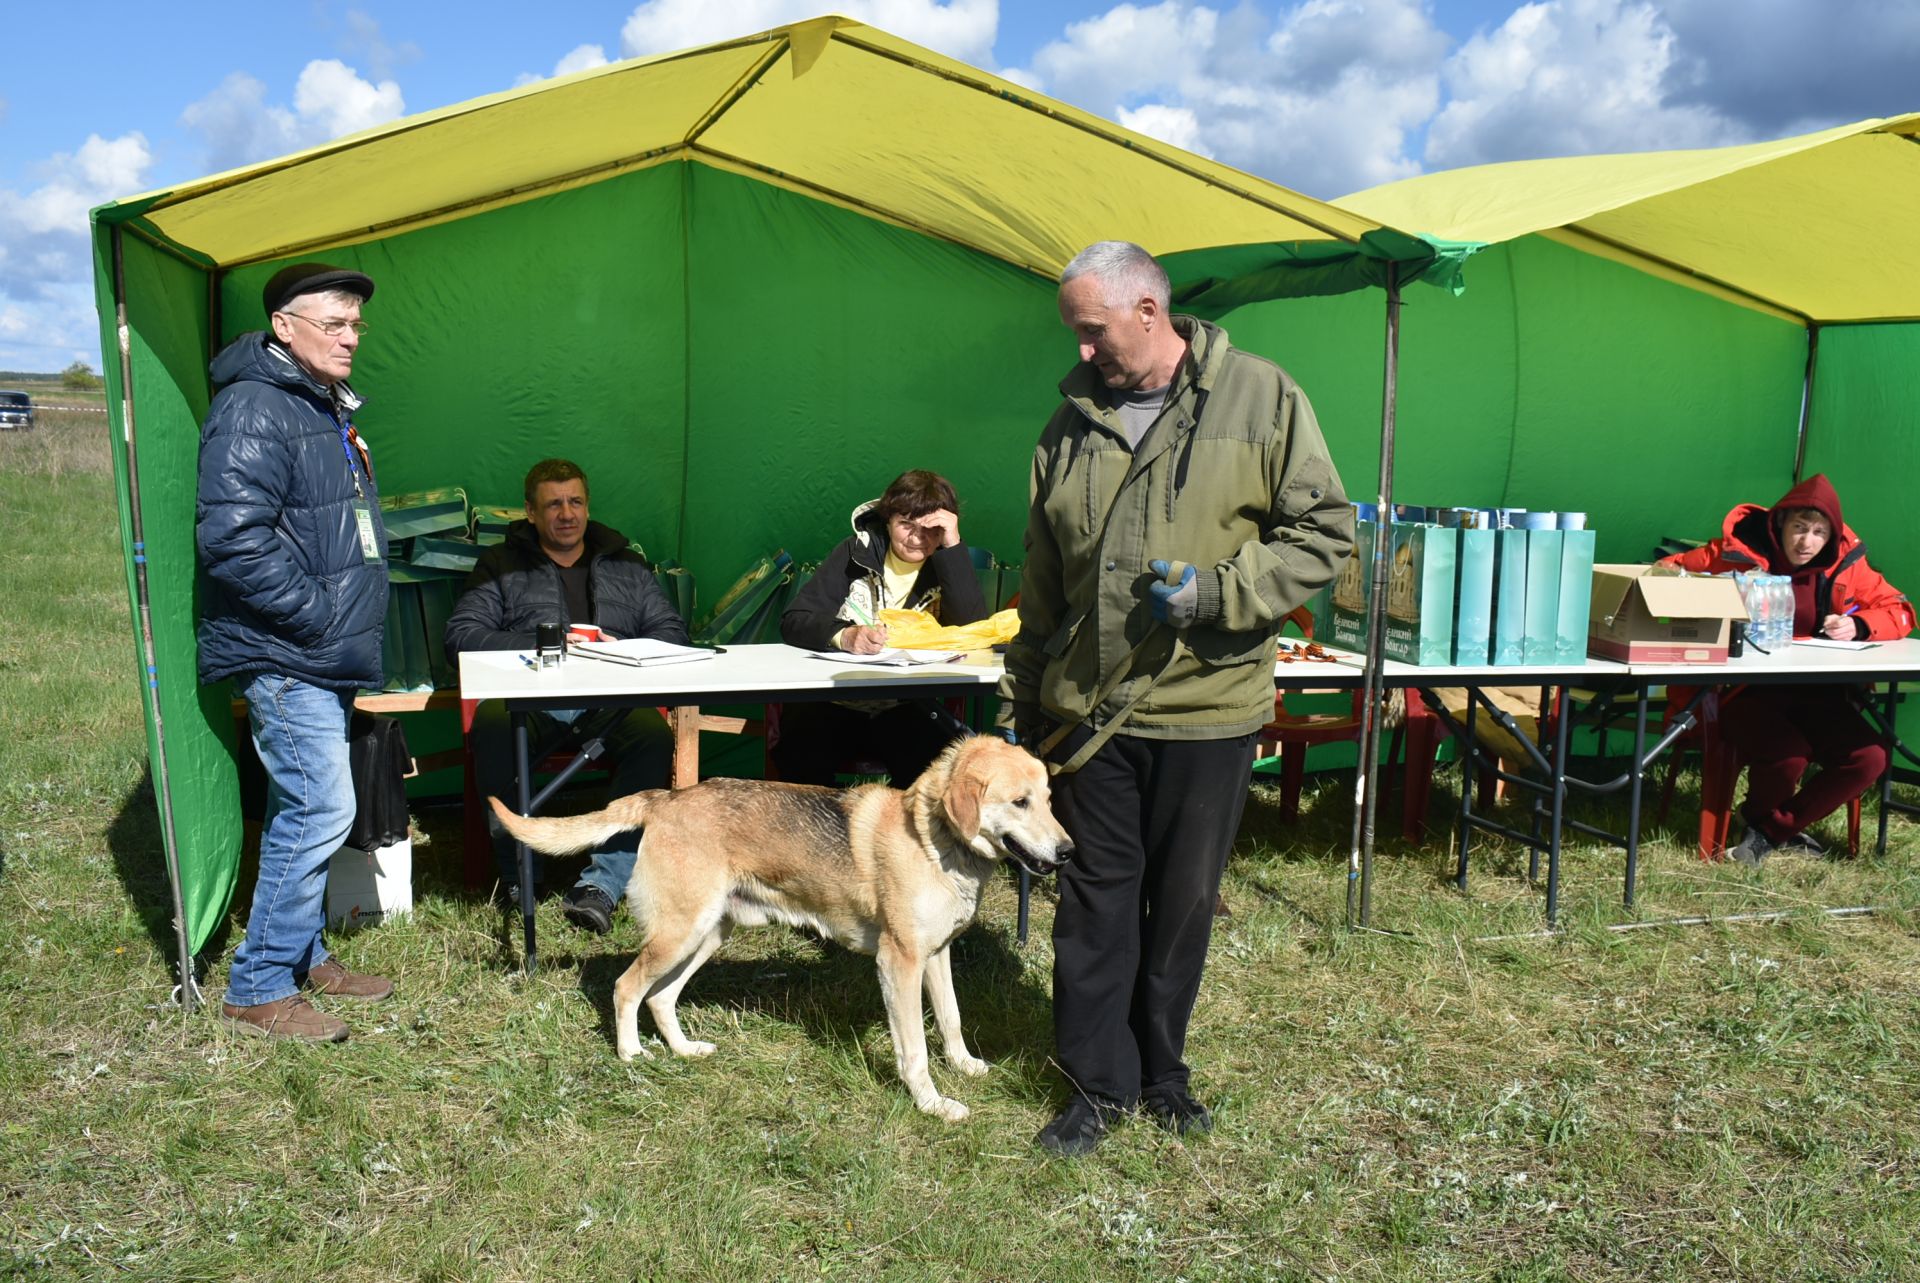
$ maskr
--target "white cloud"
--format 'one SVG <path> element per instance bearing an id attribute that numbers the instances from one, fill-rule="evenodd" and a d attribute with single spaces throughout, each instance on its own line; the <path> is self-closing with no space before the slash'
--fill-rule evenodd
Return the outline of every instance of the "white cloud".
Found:
<path id="1" fill-rule="evenodd" d="M 55 372 L 77 358 L 99 364 L 98 328 L 92 297 L 88 210 L 111 199 L 134 194 L 146 187 L 153 158 L 147 138 L 137 131 L 114 138 L 91 135 L 74 152 L 57 154 L 33 168 L 39 184 L 26 192 L 0 188 L 0 368 Z"/>
<path id="2" fill-rule="evenodd" d="M 557 77 L 605 65 L 609 62 L 603 46 L 597 44 L 582 44 L 563 56 L 556 64 L 552 74 Z"/>
<path id="3" fill-rule="evenodd" d="M 420 48 L 408 41 L 395 45 L 387 40 L 377 19 L 360 10 L 349 10 L 345 16 L 348 33 L 339 43 L 342 50 L 366 65 L 375 79 L 389 79 L 398 67 L 417 61 L 421 56 Z"/>
<path id="4" fill-rule="evenodd" d="M 1521 6 L 1498 28 L 1471 38 L 1448 62 L 1444 78 L 1451 98 L 1429 127 L 1425 159 L 1433 169 L 1521 158 L 1717 146 L 1752 140 L 1752 131 L 1707 106 L 1667 103 L 1664 89 L 1676 58 L 1675 33 L 1653 4 L 1631 0 L 1547 0 Z"/>
<path id="5" fill-rule="evenodd" d="M 1408 141 L 1439 105 L 1438 70 L 1449 43 L 1419 0 L 1308 0 L 1273 20 L 1248 3 L 1224 13 L 1186 0 L 1167 0 L 1151 6 L 1124 4 L 1068 28 L 1062 37 L 1039 50 L 1030 66 L 1006 75 L 1145 132 L 1297 189 L 1323 197 L 1417 172 Z"/>
<path id="6" fill-rule="evenodd" d="M 346 135 L 397 119 L 405 113 L 404 99 L 397 83 L 387 79 L 374 85 L 336 59 L 309 61 L 296 82 L 294 104 L 299 117 L 321 135 L 316 142 Z"/>
<path id="7" fill-rule="evenodd" d="M 520 88 L 551 77 L 555 78 L 607 64 L 609 60 L 602 45 L 593 43 L 584 43 L 577 46 L 559 59 L 551 72 L 544 75 L 535 73 L 521 73 L 514 79 L 513 88 Z"/>
<path id="8" fill-rule="evenodd" d="M 1154 103 L 1135 109 L 1119 108 L 1118 123 L 1127 128 L 1202 156 L 1211 158 L 1213 154 L 1202 140 L 1199 120 L 1193 109 Z"/>
<path id="9" fill-rule="evenodd" d="M 206 170 L 227 170 L 309 147 L 398 118 L 406 112 L 399 84 L 389 80 L 373 84 L 336 59 L 310 61 L 297 78 L 292 107 L 268 102 L 268 87 L 243 71 L 230 74 L 215 90 L 185 108 L 180 122 L 206 140 Z"/>
<path id="10" fill-rule="evenodd" d="M 212 92 L 188 106 L 181 115 L 181 124 L 204 137 L 207 144 L 206 169 L 222 171 L 299 149 L 299 123 L 290 109 L 268 104 L 265 84 L 244 72 L 232 72 Z"/>
<path id="11" fill-rule="evenodd" d="M 633 10 L 621 32 L 625 56 L 639 56 L 682 49 L 736 37 L 833 12 L 882 28 L 891 33 L 978 66 L 990 66 L 999 17 L 999 0 L 844 0 L 825 6 L 818 0 L 736 0 L 724 5 L 705 0 L 646 0 Z"/>
<path id="12" fill-rule="evenodd" d="M 1870 117 L 1898 115 L 1920 106 L 1914 68 L 1920 65 L 1920 6 L 1907 0 L 1723 0 L 1662 0 L 1662 12 L 1677 41 L 1665 85 L 1669 102 L 1704 106 L 1743 123 L 1761 137 L 1785 136 Z"/>

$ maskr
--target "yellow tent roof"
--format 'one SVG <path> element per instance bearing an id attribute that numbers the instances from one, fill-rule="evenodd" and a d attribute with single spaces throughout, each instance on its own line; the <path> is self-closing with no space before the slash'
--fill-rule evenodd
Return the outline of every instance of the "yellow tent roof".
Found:
<path id="1" fill-rule="evenodd" d="M 681 53 L 622 62 L 415 116 L 283 158 L 104 206 L 95 220 L 127 224 L 209 266 L 230 267 L 373 239 L 672 161 L 695 161 L 745 174 L 972 248 L 1052 277 L 1078 249 L 1097 239 L 1124 237 L 1162 254 L 1208 246 L 1286 242 L 1387 245 L 1392 257 L 1431 257 L 1431 250 L 1374 222 L 1160 142 L 849 19 L 825 17 Z"/>
<path id="2" fill-rule="evenodd" d="M 1753 307 L 1813 323 L 1920 319 L 1920 239 L 1911 232 L 1920 202 L 1920 114 L 1854 124 L 1772 142 L 1718 149 L 1538 160 L 1459 169 L 1392 183 L 1344 197 L 1335 204 L 1386 223 L 1456 240 L 1499 242 L 1535 232 Z"/>

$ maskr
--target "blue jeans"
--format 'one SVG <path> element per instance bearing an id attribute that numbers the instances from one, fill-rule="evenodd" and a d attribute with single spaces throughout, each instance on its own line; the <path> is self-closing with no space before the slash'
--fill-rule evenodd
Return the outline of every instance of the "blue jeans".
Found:
<path id="1" fill-rule="evenodd" d="M 322 688 L 282 675 L 263 673 L 235 681 L 248 703 L 251 736 L 268 778 L 268 797 L 262 833 L 258 875 L 244 939 L 233 956 L 225 1002 L 237 1006 L 251 1006 L 292 996 L 312 968 L 328 960 L 320 935 L 325 921 L 324 895 L 330 858 L 344 843 L 356 815 L 356 798 L 349 764 L 348 733 L 353 693 Z"/>
<path id="2" fill-rule="evenodd" d="M 578 745 L 573 725 L 584 717 L 590 728 L 599 728 L 607 753 L 614 763 L 609 796 L 616 798 L 639 791 L 666 787 L 670 780 L 673 745 L 672 731 L 654 709 L 633 709 L 607 730 L 607 714 L 580 710 L 530 711 L 527 715 L 530 755 L 535 759 L 562 743 Z M 497 796 L 517 810 L 510 716 L 497 700 L 480 703 L 470 734 L 475 758 L 476 783 L 481 794 Z M 595 852 L 575 887 L 596 887 L 616 904 L 624 897 L 636 860 L 641 832 L 629 829 Z M 503 885 L 517 885 L 519 875 L 512 839 L 496 826 L 488 812 L 497 871 Z M 540 881 L 537 852 L 534 881 Z"/>

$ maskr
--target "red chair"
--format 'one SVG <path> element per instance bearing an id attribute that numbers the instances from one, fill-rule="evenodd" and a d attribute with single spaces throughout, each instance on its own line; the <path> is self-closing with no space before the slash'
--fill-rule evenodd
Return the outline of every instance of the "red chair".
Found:
<path id="1" fill-rule="evenodd" d="M 1725 860 L 1737 781 L 1744 765 L 1735 746 L 1728 742 L 1721 729 L 1719 714 L 1722 704 L 1738 696 L 1741 686 L 1730 689 L 1710 689 L 1698 704 L 1696 726 L 1675 740 L 1656 818 L 1660 824 L 1666 821 L 1676 783 L 1680 753 L 1691 747 L 1701 755 L 1701 808 L 1698 833 L 1698 858 L 1705 863 Z M 1852 856 L 1859 853 L 1862 797 L 1856 797 L 1848 803 L 1848 851 Z M 1665 725 L 1670 723 L 1691 697 L 1693 687 L 1669 687 Z"/>
<path id="2" fill-rule="evenodd" d="M 1260 757 L 1281 756 L 1282 819 L 1297 820 L 1307 752 L 1313 745 L 1360 741 L 1364 691 L 1355 689 L 1347 712 L 1293 714 L 1286 706 L 1287 690 L 1276 691 L 1274 719 L 1258 733 L 1257 750 Z M 1382 775 L 1390 791 L 1392 770 L 1404 744 L 1406 750 L 1402 836 L 1415 843 L 1424 837 L 1432 773 L 1441 733 L 1441 724 L 1416 691 L 1408 689 L 1404 720 L 1392 733 L 1386 770 Z M 1308 640 L 1313 636 L 1312 612 L 1301 606 L 1288 617 Z"/>

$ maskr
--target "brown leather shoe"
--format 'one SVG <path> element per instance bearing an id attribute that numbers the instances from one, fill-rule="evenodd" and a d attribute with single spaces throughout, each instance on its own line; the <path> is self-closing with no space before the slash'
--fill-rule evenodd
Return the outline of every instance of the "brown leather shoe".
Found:
<path id="1" fill-rule="evenodd" d="M 381 977 L 350 972 L 335 959 L 329 957 L 327 961 L 311 969 L 304 984 L 312 991 L 332 996 L 347 997 L 370 1001 L 380 1001 L 391 995 L 394 987 L 391 981 Z"/>
<path id="2" fill-rule="evenodd" d="M 253 1035 L 296 1039 L 319 1042 L 341 1042 L 347 1039 L 349 1031 L 345 1023 L 314 1008 L 303 995 L 297 994 L 278 1000 L 249 1006 L 222 1005 L 222 1017 L 236 1031 Z"/>

